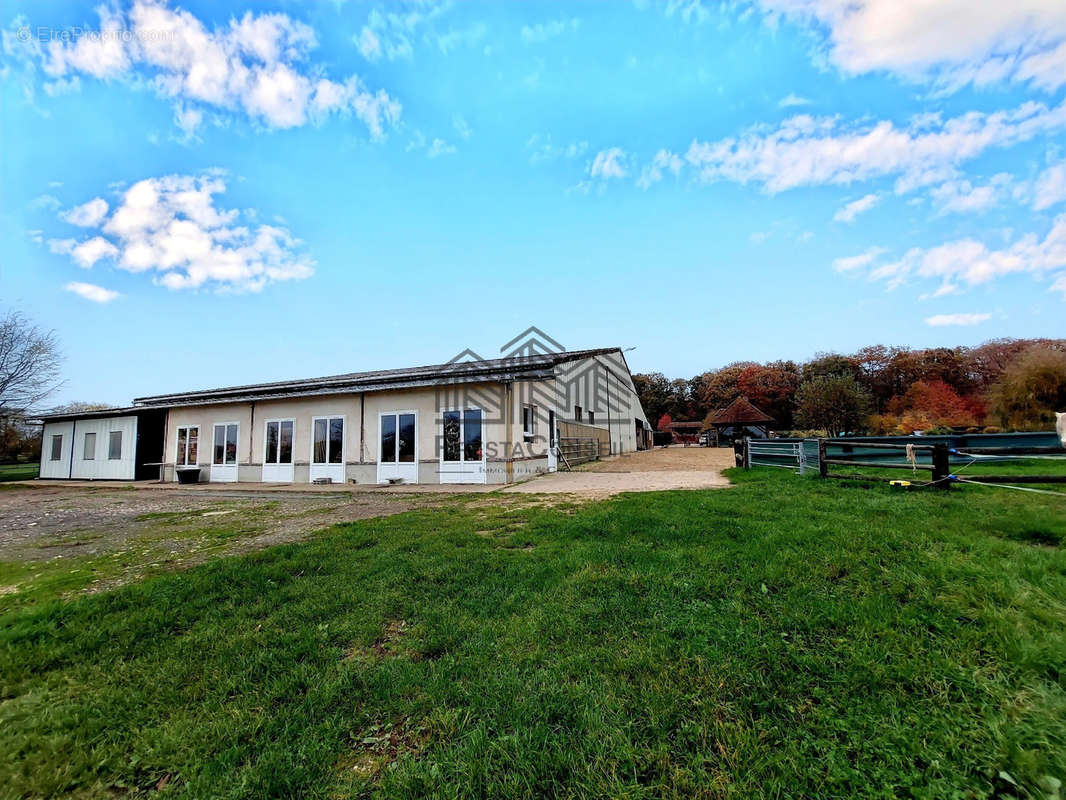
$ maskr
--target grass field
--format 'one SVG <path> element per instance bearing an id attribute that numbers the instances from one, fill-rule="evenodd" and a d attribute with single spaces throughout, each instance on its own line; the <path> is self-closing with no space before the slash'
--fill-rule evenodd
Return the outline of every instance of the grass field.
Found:
<path id="1" fill-rule="evenodd" d="M 1066 457 L 1049 458 L 1015 458 L 999 460 L 958 458 L 951 462 L 951 471 L 958 479 L 980 481 L 983 476 L 1066 476 Z M 925 470 L 913 471 L 905 469 L 884 469 L 834 464 L 829 466 L 831 474 L 843 476 L 847 475 L 888 478 L 894 480 L 908 480 L 919 484 L 928 483 L 931 479 L 931 473 Z M 1066 483 L 1031 484 L 1018 484 L 1043 491 L 1066 492 Z M 1005 490 L 999 487 L 976 487 L 974 489 L 1002 494 Z"/>
<path id="2" fill-rule="evenodd" d="M 35 463 L 29 464 L 0 464 L 0 482 L 28 480 L 37 478 L 39 465 Z"/>
<path id="3" fill-rule="evenodd" d="M 106 594 L 58 598 L 23 574 L 18 589 L 34 595 L 0 617 L 0 796 L 364 797 L 797 797 L 1058 798 L 1066 770 L 1066 498 L 970 487 L 946 493 L 900 493 L 883 486 L 824 482 L 769 469 L 734 474 L 733 490 L 632 495 L 577 507 L 498 510 L 467 502 L 334 528 L 311 541 L 152 578 Z"/>

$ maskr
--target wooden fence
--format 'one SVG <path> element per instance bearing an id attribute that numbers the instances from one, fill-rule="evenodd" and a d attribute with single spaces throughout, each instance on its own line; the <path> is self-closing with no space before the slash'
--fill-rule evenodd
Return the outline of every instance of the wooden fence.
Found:
<path id="1" fill-rule="evenodd" d="M 558 424 L 559 430 L 559 450 L 564 459 L 566 464 L 573 465 L 600 458 L 610 454 L 610 437 L 607 429 L 576 422 L 559 420 Z"/>

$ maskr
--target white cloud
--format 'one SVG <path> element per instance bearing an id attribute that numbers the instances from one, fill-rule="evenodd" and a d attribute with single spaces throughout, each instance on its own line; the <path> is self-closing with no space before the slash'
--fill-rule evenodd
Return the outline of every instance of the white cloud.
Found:
<path id="1" fill-rule="evenodd" d="M 969 83 L 979 86 L 1002 81 L 1026 82 L 1050 92 L 1066 84 L 1066 4 L 1053 0 L 1016 0 L 1010 3 L 980 0 L 756 0 L 774 18 L 782 14 L 827 34 L 822 45 L 830 61 L 848 74 L 887 70 L 913 80 L 933 80 L 950 90 Z"/>
<path id="2" fill-rule="evenodd" d="M 59 208 L 62 204 L 58 198 L 50 194 L 42 194 L 37 196 L 30 202 L 29 207 L 35 210 L 54 210 Z"/>
<path id="3" fill-rule="evenodd" d="M 364 26 L 361 31 L 355 39 L 355 42 L 360 52 L 367 60 L 376 61 L 382 55 L 382 48 L 380 40 L 376 33 L 368 26 Z"/>
<path id="4" fill-rule="evenodd" d="M 465 28 L 452 28 L 444 32 L 436 30 L 438 21 L 451 7 L 450 3 L 431 0 L 417 0 L 407 3 L 387 3 L 370 11 L 366 23 L 354 37 L 353 41 L 363 57 L 370 61 L 376 61 L 384 58 L 389 61 L 412 58 L 415 48 L 419 41 L 432 45 L 445 55 L 460 47 L 471 46 L 483 39 L 488 30 L 484 23 L 475 23 Z"/>
<path id="5" fill-rule="evenodd" d="M 466 140 L 470 138 L 472 134 L 472 130 L 465 118 L 460 114 L 453 114 L 452 123 L 453 127 L 456 132 L 462 139 Z"/>
<path id="6" fill-rule="evenodd" d="M 886 281 L 889 288 L 897 286 L 912 277 L 921 280 L 938 280 L 941 284 L 940 294 L 954 291 L 954 286 L 961 283 L 970 286 L 987 284 L 1005 276 L 1016 274 L 1028 274 L 1038 278 L 1049 274 L 1054 278 L 1053 289 L 1066 287 L 1066 228 L 1066 213 L 1056 218 L 1047 234 L 1042 238 L 1030 233 L 1022 236 L 998 250 L 991 249 L 983 243 L 971 238 L 961 239 L 930 248 L 912 248 L 900 259 L 877 267 L 870 272 L 871 279 Z"/>
<path id="7" fill-rule="evenodd" d="M 852 223 L 858 215 L 873 208 L 879 201 L 879 196 L 876 194 L 868 194 L 847 204 L 835 213 L 833 219 L 840 222 Z"/>
<path id="8" fill-rule="evenodd" d="M 588 141 L 574 141 L 564 145 L 554 145 L 550 134 L 533 134 L 527 142 L 527 148 L 530 152 L 529 160 L 531 164 L 545 163 L 561 159 L 572 160 L 581 156 L 588 150 Z"/>
<path id="9" fill-rule="evenodd" d="M 162 0 L 135 0 L 126 14 L 99 6 L 100 28 L 70 41 L 55 39 L 42 48 L 33 40 L 21 48 L 23 56 L 42 65 L 45 75 L 57 82 L 83 75 L 105 80 L 121 79 L 133 86 L 148 85 L 175 104 L 175 121 L 188 138 L 196 131 L 208 110 L 220 117 L 240 115 L 269 128 L 288 128 L 321 121 L 333 114 L 360 118 L 374 138 L 382 137 L 386 128 L 398 120 L 402 106 L 383 90 L 371 91 L 354 75 L 338 81 L 327 78 L 323 67 L 309 62 L 309 53 L 318 45 L 312 28 L 282 13 L 245 14 L 209 30 L 198 17 L 180 8 L 170 9 Z"/>
<path id="10" fill-rule="evenodd" d="M 64 288 L 68 291 L 72 292 L 87 300 L 98 303 L 105 304 L 110 302 L 119 297 L 119 293 L 96 285 L 82 282 L 69 282 Z"/>
<path id="11" fill-rule="evenodd" d="M 101 198 L 96 198 L 86 203 L 76 207 L 61 215 L 63 220 L 79 227 L 97 227 L 106 215 L 109 208 L 108 203 Z"/>
<path id="12" fill-rule="evenodd" d="M 488 29 L 484 23 L 475 23 L 465 28 L 453 28 L 443 33 L 432 34 L 427 37 L 430 41 L 435 42 L 442 55 L 447 55 L 458 48 L 473 46 L 483 39 L 487 33 Z"/>
<path id="13" fill-rule="evenodd" d="M 536 24 L 532 26 L 524 25 L 521 29 L 520 34 L 522 41 L 526 44 L 540 44 L 569 32 L 576 32 L 580 26 L 580 18 L 574 18 L 553 20 L 549 22 Z"/>
<path id="14" fill-rule="evenodd" d="M 102 259 L 113 259 L 118 255 L 119 251 L 112 243 L 100 236 L 95 236 L 80 242 L 73 239 L 50 239 L 48 243 L 50 251 L 57 254 L 67 254 L 79 266 L 85 269 L 89 269 Z"/>
<path id="15" fill-rule="evenodd" d="M 862 253 L 855 256 L 838 258 L 833 261 L 833 267 L 836 272 L 847 272 L 870 266 L 875 261 L 882 255 L 888 251 L 882 247 L 871 247 Z"/>
<path id="16" fill-rule="evenodd" d="M 133 273 L 155 272 L 159 283 L 172 289 L 210 287 L 222 290 L 257 291 L 272 282 L 306 278 L 313 274 L 313 260 L 298 251 L 300 243 L 283 226 L 254 223 L 256 213 L 219 209 L 214 197 L 227 189 L 222 175 L 216 172 L 197 175 L 172 175 L 142 180 L 127 188 L 114 211 L 97 221 L 98 234 L 80 243 L 71 239 L 55 239 L 48 241 L 51 252 L 68 254 L 77 265 L 89 268 L 102 259 L 113 260 L 116 267 Z"/>
<path id="17" fill-rule="evenodd" d="M 741 135 L 712 142 L 692 141 L 685 158 L 704 182 L 727 180 L 743 183 L 761 183 L 771 194 L 799 186 L 832 184 L 841 185 L 894 175 L 898 192 L 955 178 L 959 165 L 994 147 L 1005 147 L 1066 128 L 1066 102 L 1050 108 L 1041 103 L 1027 102 L 1015 109 L 991 113 L 971 112 L 943 121 L 926 115 L 912 119 L 904 128 L 887 121 L 856 125 L 843 125 L 838 118 L 816 118 L 804 114 L 790 118 L 775 129 L 753 128 Z"/>
<path id="18" fill-rule="evenodd" d="M 643 168 L 637 182 L 638 187 L 645 190 L 662 179 L 664 170 L 669 171 L 675 178 L 679 176 L 683 165 L 681 157 L 670 151 L 661 148 L 656 154 L 651 163 Z"/>
<path id="19" fill-rule="evenodd" d="M 440 138 L 435 138 L 427 149 L 427 157 L 432 159 L 444 155 L 454 154 L 457 148 Z"/>
<path id="20" fill-rule="evenodd" d="M 985 211 L 995 206 L 1011 183 L 1011 176 L 1006 173 L 1000 173 L 993 177 L 988 184 L 975 186 L 968 180 L 948 181 L 930 190 L 930 195 L 939 205 L 942 212 L 972 213 Z"/>
<path id="21" fill-rule="evenodd" d="M 941 314 L 928 317 L 925 321 L 927 325 L 936 327 L 949 326 L 972 326 L 988 320 L 993 316 L 989 313 L 955 313 L 953 314 Z"/>
<path id="22" fill-rule="evenodd" d="M 812 102 L 809 99 L 799 96 L 794 93 L 791 93 L 780 100 L 778 104 L 779 108 L 788 108 L 808 105 Z"/>
<path id="23" fill-rule="evenodd" d="M 1066 202 L 1066 161 L 1047 168 L 1035 179 L 1033 208 L 1037 210 L 1043 210 L 1059 203 Z"/>
<path id="24" fill-rule="evenodd" d="M 626 164 L 627 159 L 624 151 L 617 146 L 597 152 L 588 170 L 589 177 L 607 180 L 623 178 L 628 174 Z"/>

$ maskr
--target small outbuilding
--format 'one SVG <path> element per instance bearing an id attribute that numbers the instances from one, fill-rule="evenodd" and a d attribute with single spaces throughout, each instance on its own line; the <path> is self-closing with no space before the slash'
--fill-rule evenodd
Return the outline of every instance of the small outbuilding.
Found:
<path id="1" fill-rule="evenodd" d="M 715 430 L 720 444 L 724 441 L 746 436 L 753 436 L 759 438 L 769 438 L 769 426 L 774 422 L 773 418 L 763 412 L 751 403 L 744 397 L 738 397 L 725 408 L 714 412 L 708 421 Z"/>
<path id="2" fill-rule="evenodd" d="M 130 407 L 53 414 L 40 417 L 44 424 L 40 468 L 40 477 L 49 479 L 118 480 L 140 480 L 158 477 L 163 456 L 167 413 L 165 409 Z"/>

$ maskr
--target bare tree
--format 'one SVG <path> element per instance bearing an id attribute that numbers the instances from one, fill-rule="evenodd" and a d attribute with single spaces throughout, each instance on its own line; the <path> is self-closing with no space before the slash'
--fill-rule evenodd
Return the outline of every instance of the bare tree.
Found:
<path id="1" fill-rule="evenodd" d="M 0 321 L 0 418 L 21 417 L 60 387 L 60 367 L 62 359 L 57 338 L 53 331 L 44 331 L 18 311 L 10 311 Z"/>

